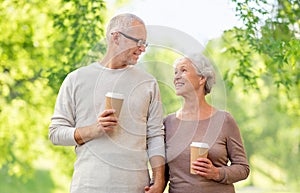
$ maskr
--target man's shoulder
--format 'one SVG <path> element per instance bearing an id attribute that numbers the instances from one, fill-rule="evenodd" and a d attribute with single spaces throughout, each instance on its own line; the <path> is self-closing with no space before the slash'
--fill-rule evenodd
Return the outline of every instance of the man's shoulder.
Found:
<path id="1" fill-rule="evenodd" d="M 142 77 L 144 78 L 156 80 L 156 78 L 151 74 L 144 69 L 139 66 L 134 66 L 132 69 L 134 73 L 138 74 Z"/>
<path id="2" fill-rule="evenodd" d="M 69 73 L 68 76 L 75 76 L 79 73 L 90 72 L 94 67 L 95 69 L 95 63 L 91 63 L 91 64 L 85 66 L 81 66 L 74 70 Z"/>

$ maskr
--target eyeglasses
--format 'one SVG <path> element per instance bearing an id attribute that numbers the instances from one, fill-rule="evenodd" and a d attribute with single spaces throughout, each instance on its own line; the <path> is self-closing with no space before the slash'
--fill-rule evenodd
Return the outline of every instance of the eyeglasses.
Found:
<path id="1" fill-rule="evenodd" d="M 121 32 L 117 32 L 119 33 L 125 37 L 126 38 L 132 40 L 136 42 L 138 47 L 144 46 L 145 48 L 149 45 L 148 44 L 145 40 L 135 38 L 125 34 Z"/>

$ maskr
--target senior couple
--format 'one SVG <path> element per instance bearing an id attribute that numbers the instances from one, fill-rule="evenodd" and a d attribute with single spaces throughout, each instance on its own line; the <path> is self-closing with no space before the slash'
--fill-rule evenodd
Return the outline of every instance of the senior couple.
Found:
<path id="1" fill-rule="evenodd" d="M 176 94 L 184 99 L 182 108 L 164 118 L 158 84 L 154 77 L 135 67 L 141 53 L 145 52 L 147 45 L 145 24 L 140 18 L 132 14 L 121 14 L 112 18 L 108 25 L 106 34 L 107 44 L 107 51 L 101 60 L 76 70 L 67 75 L 60 89 L 49 129 L 49 137 L 54 145 L 75 146 L 76 160 L 70 189 L 70 193 L 162 193 L 169 181 L 169 193 L 235 193 L 233 183 L 247 178 L 249 174 L 249 167 L 239 129 L 233 117 L 228 112 L 217 109 L 207 102 L 205 96 L 209 94 L 215 81 L 215 75 L 213 67 L 207 58 L 200 53 L 185 56 L 174 61 L 174 82 Z M 206 136 L 210 136 L 208 158 L 198 158 L 192 166 L 196 174 L 190 174 L 190 153 L 189 146 L 192 141 L 203 141 Z M 118 92 L 124 95 L 123 105 L 119 118 L 110 115 L 114 113 L 114 109 L 104 109 L 106 92 Z M 153 174 L 149 176 L 148 165 L 149 160 Z"/>

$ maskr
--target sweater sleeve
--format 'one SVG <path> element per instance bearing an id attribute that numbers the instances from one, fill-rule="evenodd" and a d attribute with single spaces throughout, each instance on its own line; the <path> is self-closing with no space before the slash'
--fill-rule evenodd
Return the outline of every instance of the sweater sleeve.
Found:
<path id="1" fill-rule="evenodd" d="M 154 156 L 161 156 L 165 158 L 164 136 L 163 115 L 162 107 L 159 89 L 157 82 L 155 80 L 151 93 L 151 101 L 149 107 L 147 123 L 147 149 L 149 158 L 153 157 Z"/>
<path id="2" fill-rule="evenodd" d="M 54 113 L 51 119 L 51 123 L 49 127 L 49 132 L 48 134 L 49 138 L 53 144 L 58 145 L 69 146 L 73 146 L 77 145 L 77 144 L 74 138 L 75 126 L 75 109 L 73 85 L 72 80 L 70 74 L 65 78 L 65 79 L 60 88 L 56 101 L 55 110 L 54 108 Z"/>
<path id="3" fill-rule="evenodd" d="M 247 178 L 250 172 L 250 170 L 245 151 L 241 136 L 240 131 L 233 117 L 229 114 L 227 116 L 227 124 L 226 122 L 228 128 L 227 145 L 228 156 L 230 161 L 230 166 L 223 166 L 220 171 L 221 180 L 220 183 L 229 184 L 237 182 L 243 180 Z"/>

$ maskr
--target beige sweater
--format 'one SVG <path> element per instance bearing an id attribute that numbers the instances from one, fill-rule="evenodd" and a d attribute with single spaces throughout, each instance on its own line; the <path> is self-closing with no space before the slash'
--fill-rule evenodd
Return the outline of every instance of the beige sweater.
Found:
<path id="1" fill-rule="evenodd" d="M 249 174 L 249 167 L 239 129 L 233 118 L 229 113 L 222 111 L 218 111 L 210 118 L 205 120 L 195 121 L 183 121 L 176 118 L 175 114 L 172 114 L 167 117 L 164 122 L 166 131 L 166 153 L 169 170 L 169 178 L 170 182 L 169 187 L 169 193 L 235 193 L 233 183 L 247 178 Z M 206 141 L 210 146 L 208 157 L 213 163 L 215 167 L 221 167 L 221 180 L 218 182 L 212 180 L 208 180 L 201 176 L 190 174 L 190 145 L 192 141 Z"/>
<path id="2" fill-rule="evenodd" d="M 163 115 L 158 84 L 154 78 L 148 74 L 132 66 L 122 69 L 109 69 L 102 66 L 98 63 L 94 63 L 88 66 L 83 67 L 69 74 L 64 81 L 60 89 L 57 99 L 54 113 L 51 124 L 49 128 L 49 137 L 52 142 L 57 145 L 70 146 L 76 146 L 76 160 L 71 187 L 71 193 L 97 193 L 106 192 L 139 193 L 144 192 L 144 186 L 149 184 L 149 177 L 147 164 L 148 158 L 157 155 L 164 156 L 164 144 Z M 115 129 L 113 133 L 104 135 L 99 138 L 90 141 L 81 146 L 77 145 L 74 139 L 74 134 L 75 128 L 91 125 L 96 122 L 97 116 L 104 110 L 105 104 L 105 94 L 108 92 L 117 92 L 125 95 L 123 106 L 119 118 L 119 127 Z"/>

